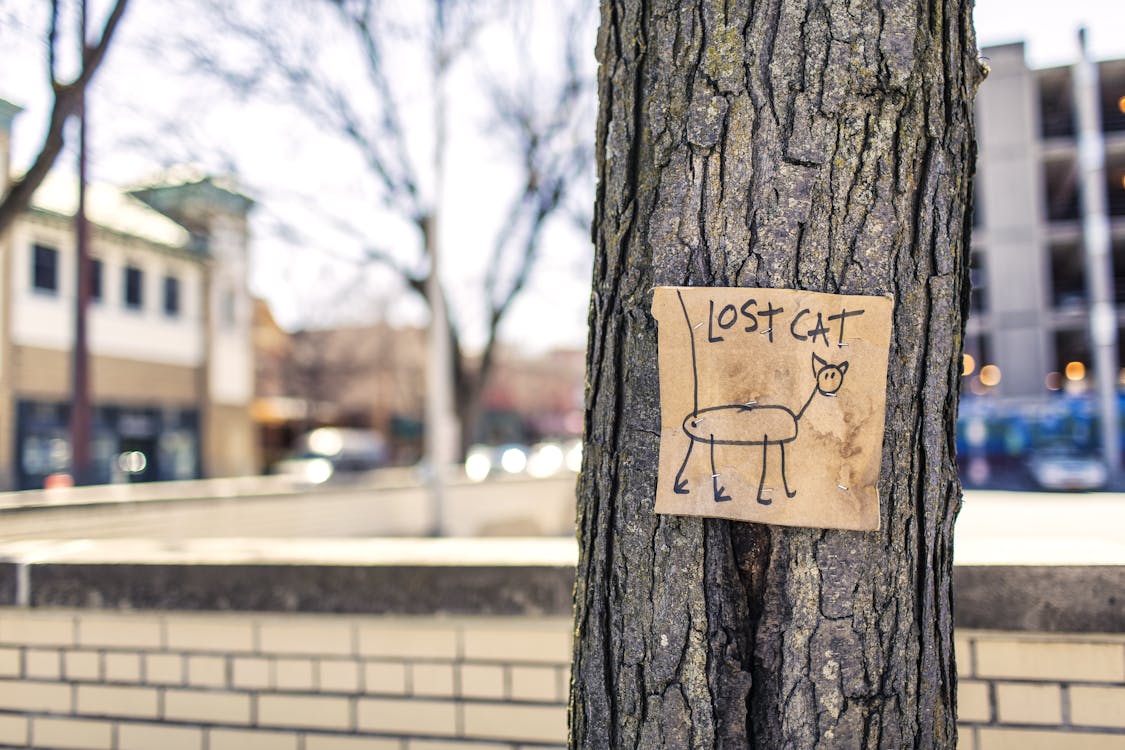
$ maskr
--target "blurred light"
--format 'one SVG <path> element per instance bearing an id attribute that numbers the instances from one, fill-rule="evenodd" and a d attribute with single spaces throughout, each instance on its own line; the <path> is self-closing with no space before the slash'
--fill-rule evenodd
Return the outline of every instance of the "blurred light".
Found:
<path id="1" fill-rule="evenodd" d="M 583 446 L 581 442 L 577 441 L 566 453 L 565 462 L 568 469 L 576 473 L 580 471 L 582 462 L 582 454 Z"/>
<path id="2" fill-rule="evenodd" d="M 979 377 L 982 385 L 989 387 L 997 385 L 1001 380 L 1001 371 L 998 366 L 991 364 L 981 368 Z"/>
<path id="3" fill-rule="evenodd" d="M 66 439 L 60 438 L 54 438 L 49 441 L 48 448 L 51 464 L 53 467 L 60 468 L 66 467 L 70 462 L 71 458 L 71 453 L 69 443 Z"/>
<path id="4" fill-rule="evenodd" d="M 488 478 L 488 472 L 492 470 L 492 461 L 489 461 L 487 455 L 478 453 L 465 459 L 465 476 L 469 478 L 469 481 L 483 481 Z"/>
<path id="5" fill-rule="evenodd" d="M 312 484 L 319 484 L 325 482 L 330 479 L 334 471 L 333 465 L 328 459 L 322 458 L 318 458 L 308 461 L 305 467 L 305 477 L 306 481 Z"/>
<path id="6" fill-rule="evenodd" d="M 1118 108 L 1120 112 L 1125 113 L 1125 96 L 1123 96 L 1118 99 Z"/>
<path id="7" fill-rule="evenodd" d="M 547 477 L 557 473 L 562 466 L 564 457 L 562 449 L 556 444 L 544 444 L 534 449 L 527 462 L 527 470 L 530 475 L 537 478 Z"/>
<path id="8" fill-rule="evenodd" d="M 70 474 L 59 472 L 46 475 L 44 483 L 44 488 L 49 490 L 54 489 L 74 487 L 74 483 L 73 478 Z"/>
<path id="9" fill-rule="evenodd" d="M 1052 371 L 1047 374 L 1045 378 L 1045 385 L 1048 390 L 1057 391 L 1061 389 L 1062 385 L 1062 374 L 1056 371 Z"/>
<path id="10" fill-rule="evenodd" d="M 980 376 L 976 376 L 971 379 L 969 388 L 971 393 L 978 396 L 986 394 L 988 392 L 988 388 L 981 381 Z"/>
<path id="11" fill-rule="evenodd" d="M 308 437 L 308 446 L 310 451 L 314 453 L 326 456 L 333 456 L 341 452 L 343 445 L 343 440 L 339 431 L 332 428 L 318 428 L 310 433 Z"/>
<path id="12" fill-rule="evenodd" d="M 975 361 L 971 354 L 965 353 L 962 359 L 963 364 L 961 376 L 969 376 L 975 371 L 976 367 Z"/>
<path id="13" fill-rule="evenodd" d="M 1125 386 L 1125 368 L 1122 368 L 1119 373 L 1119 384 Z"/>
<path id="14" fill-rule="evenodd" d="M 1085 379 L 1086 370 L 1085 366 L 1082 362 L 1076 361 L 1070 361 L 1065 367 L 1065 374 L 1068 381 L 1079 381 Z"/>
<path id="15" fill-rule="evenodd" d="M 510 447 L 503 451 L 501 455 L 500 462 L 501 468 L 506 472 L 515 474 L 523 471 L 527 465 L 527 455 L 522 449 L 515 447 Z"/>
<path id="16" fill-rule="evenodd" d="M 470 452 L 466 459 L 464 469 L 467 477 L 470 481 L 479 482 L 485 480 L 492 469 L 491 461 L 486 453 L 482 451 Z"/>
<path id="17" fill-rule="evenodd" d="M 966 438 L 970 445 L 977 447 L 984 445 L 987 439 L 987 426 L 984 420 L 980 418 L 975 418 L 970 420 L 966 429 Z"/>
<path id="18" fill-rule="evenodd" d="M 982 484 L 987 481 L 990 475 L 990 466 L 986 457 L 982 456 L 975 456 L 970 460 L 969 467 L 969 477 L 972 482 L 976 484 Z"/>
<path id="19" fill-rule="evenodd" d="M 144 472 L 147 466 L 147 457 L 143 452 L 134 450 L 123 452 L 118 455 L 117 462 L 119 469 L 123 472 L 129 474 L 138 474 Z"/>

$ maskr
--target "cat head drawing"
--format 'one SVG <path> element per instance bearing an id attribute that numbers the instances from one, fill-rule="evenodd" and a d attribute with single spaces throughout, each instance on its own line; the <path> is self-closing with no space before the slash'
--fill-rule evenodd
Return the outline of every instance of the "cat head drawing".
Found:
<path id="1" fill-rule="evenodd" d="M 823 395 L 833 395 L 842 387 L 843 381 L 849 365 L 848 361 L 844 361 L 838 364 L 832 364 L 812 353 L 812 369 L 817 382 L 817 391 Z"/>

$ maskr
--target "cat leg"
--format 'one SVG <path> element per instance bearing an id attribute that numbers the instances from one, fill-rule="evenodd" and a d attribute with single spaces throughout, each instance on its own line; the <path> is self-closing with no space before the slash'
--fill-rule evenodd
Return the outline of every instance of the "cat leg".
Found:
<path id="1" fill-rule="evenodd" d="M 682 478 L 692 451 L 695 442 L 694 438 L 689 437 L 688 446 L 681 466 L 675 477 L 673 491 L 677 494 L 687 494 L 689 493 L 687 480 Z"/>
<path id="2" fill-rule="evenodd" d="M 768 435 L 763 435 L 763 444 L 762 467 L 758 489 L 757 498 L 759 504 L 768 505 L 772 503 L 771 499 L 763 497 L 762 492 L 764 485 L 768 455 L 768 446 L 769 444 Z"/>
<path id="3" fill-rule="evenodd" d="M 781 470 L 784 490 L 788 498 L 793 498 L 797 494 L 796 491 L 790 491 L 787 483 L 785 455 L 785 443 L 780 443 L 779 445 L 781 453 Z"/>
<path id="4" fill-rule="evenodd" d="M 710 451 L 714 502 L 721 502 L 733 500 L 731 496 L 724 494 L 725 488 L 720 486 L 718 475 L 715 465 L 714 454 L 715 449 L 714 436 L 710 435 L 711 446 Z"/>

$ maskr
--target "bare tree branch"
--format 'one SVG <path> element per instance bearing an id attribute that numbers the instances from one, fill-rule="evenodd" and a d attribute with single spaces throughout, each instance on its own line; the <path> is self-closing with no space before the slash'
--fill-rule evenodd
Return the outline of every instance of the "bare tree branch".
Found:
<path id="1" fill-rule="evenodd" d="M 495 11 L 522 11 L 522 4 L 497 0 L 432 0 L 424 7 L 367 0 L 282 0 L 254 7 L 211 0 L 217 35 L 230 42 L 202 44 L 182 50 L 195 71 L 203 70 L 238 93 L 289 106 L 323 132 L 330 133 L 356 153 L 374 189 L 374 200 L 395 218 L 416 229 L 418 242 L 404 247 L 374 241 L 366 219 L 353 234 L 360 252 L 347 259 L 385 267 L 428 304 L 426 285 L 434 272 L 426 235 L 439 215 L 447 131 L 464 126 L 443 104 L 444 89 L 493 54 L 477 55 L 499 16 Z M 579 34 L 586 11 L 577 11 L 550 31 L 563 41 L 561 65 L 541 72 L 543 56 L 526 28 L 512 30 L 516 59 L 493 84 L 484 86 L 481 98 L 492 112 L 485 137 L 501 144 L 503 159 L 518 168 L 518 181 L 495 236 L 464 238 L 464 243 L 488 252 L 481 307 L 474 311 L 463 305 L 446 307 L 455 386 L 466 432 L 472 429 L 471 415 L 492 366 L 498 333 L 513 304 L 533 276 L 545 230 L 555 216 L 565 216 L 574 185 L 591 174 L 586 115 L 592 114 L 590 74 L 580 55 L 592 45 Z M 404 59 L 418 67 L 420 57 L 430 78 L 425 85 L 397 72 Z M 470 358 L 462 337 L 467 329 L 485 346 L 479 359 Z M 333 35 L 328 45 L 341 54 L 329 65 L 324 55 L 326 34 Z M 420 125 L 413 118 L 416 109 L 428 120 Z M 430 150 L 432 163 L 422 157 Z"/>
<path id="2" fill-rule="evenodd" d="M 48 35 L 48 65 L 53 98 L 53 104 L 43 144 L 35 160 L 24 176 L 12 182 L 0 202 L 0 232 L 4 231 L 30 203 L 32 196 L 52 168 L 65 143 L 64 130 L 67 121 L 77 110 L 84 92 L 101 64 L 128 5 L 128 0 L 117 0 L 106 20 L 98 41 L 92 46 L 84 42 L 81 68 L 76 78 L 66 83 L 58 79 L 56 49 L 58 41 L 58 0 L 53 0 Z"/>

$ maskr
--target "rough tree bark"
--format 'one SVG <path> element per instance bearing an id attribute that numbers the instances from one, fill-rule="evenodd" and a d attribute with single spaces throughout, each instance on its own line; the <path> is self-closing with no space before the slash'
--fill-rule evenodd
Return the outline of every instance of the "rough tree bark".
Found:
<path id="1" fill-rule="evenodd" d="M 952 531 L 960 500 L 953 441 L 967 284 L 974 137 L 971 106 L 982 75 L 971 24 L 971 0 L 900 2 L 896 0 L 603 0 L 599 40 L 598 185 L 584 465 L 579 488 L 575 647 L 571 700 L 571 746 L 624 748 L 952 748 L 956 741 L 951 599 Z M 653 514 L 660 423 L 655 322 L 649 313 L 654 285 L 785 287 L 853 294 L 892 294 L 895 299 L 880 496 L 882 529 L 872 533 L 765 526 Z"/>

